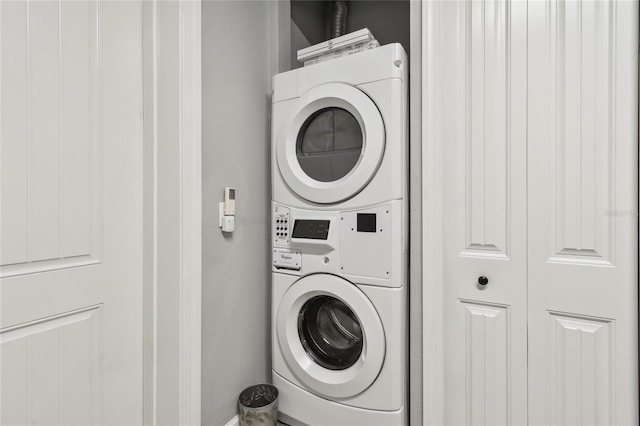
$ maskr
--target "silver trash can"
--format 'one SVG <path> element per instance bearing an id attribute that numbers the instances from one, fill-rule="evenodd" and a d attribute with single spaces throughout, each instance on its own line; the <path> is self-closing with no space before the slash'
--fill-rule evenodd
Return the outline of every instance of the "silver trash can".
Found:
<path id="1" fill-rule="evenodd" d="M 278 409 L 278 391 L 275 386 L 268 384 L 260 384 L 248 387 L 241 392 L 239 398 L 240 422 L 240 426 L 258 426 L 256 425 L 275 426 L 277 423 Z"/>

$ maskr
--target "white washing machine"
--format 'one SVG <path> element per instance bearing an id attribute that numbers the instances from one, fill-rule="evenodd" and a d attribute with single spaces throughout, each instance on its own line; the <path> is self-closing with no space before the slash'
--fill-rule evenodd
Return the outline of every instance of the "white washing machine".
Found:
<path id="1" fill-rule="evenodd" d="M 272 281 L 272 347 L 273 381 L 279 390 L 279 408 L 281 420 L 292 425 L 406 425 L 407 341 L 406 281 L 407 277 L 407 94 L 407 58 L 400 44 L 393 44 L 274 76 L 272 154 L 272 244 L 273 248 Z"/>

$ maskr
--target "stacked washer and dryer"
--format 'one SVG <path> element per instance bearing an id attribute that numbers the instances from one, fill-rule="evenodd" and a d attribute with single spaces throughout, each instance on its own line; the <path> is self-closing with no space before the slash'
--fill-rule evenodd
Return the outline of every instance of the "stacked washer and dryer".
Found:
<path id="1" fill-rule="evenodd" d="M 407 352 L 407 58 L 401 44 L 391 44 L 274 76 L 272 151 L 272 349 L 273 383 L 279 390 L 280 420 L 293 425 L 399 425 L 406 424 Z"/>

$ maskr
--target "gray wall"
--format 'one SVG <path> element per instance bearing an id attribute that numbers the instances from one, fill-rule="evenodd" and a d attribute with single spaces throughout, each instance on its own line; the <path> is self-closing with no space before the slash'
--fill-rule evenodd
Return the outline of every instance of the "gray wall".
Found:
<path id="1" fill-rule="evenodd" d="M 311 45 L 306 37 L 299 28 L 295 21 L 291 20 L 291 34 L 290 53 L 291 69 L 299 68 L 303 66 L 303 64 L 297 61 L 297 51 L 308 47 Z"/>
<path id="2" fill-rule="evenodd" d="M 244 387 L 270 380 L 270 283 L 268 222 L 270 215 L 269 122 L 272 55 L 277 55 L 269 45 L 272 38 L 269 21 L 270 1 L 212 1 L 202 3 L 202 50 L 203 199 L 202 412 L 202 425 L 223 425 L 237 414 L 237 396 Z M 224 186 L 236 187 L 236 232 L 224 237 L 217 225 L 217 203 L 222 200 Z"/>

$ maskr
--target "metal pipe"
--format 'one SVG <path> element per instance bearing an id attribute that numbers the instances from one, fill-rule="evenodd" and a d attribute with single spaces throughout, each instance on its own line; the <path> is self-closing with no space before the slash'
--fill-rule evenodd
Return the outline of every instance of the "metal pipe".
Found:
<path id="1" fill-rule="evenodd" d="M 334 2 L 332 22 L 331 25 L 331 38 L 335 38 L 345 34 L 346 32 L 346 25 L 348 10 L 347 0 L 339 0 Z"/>

